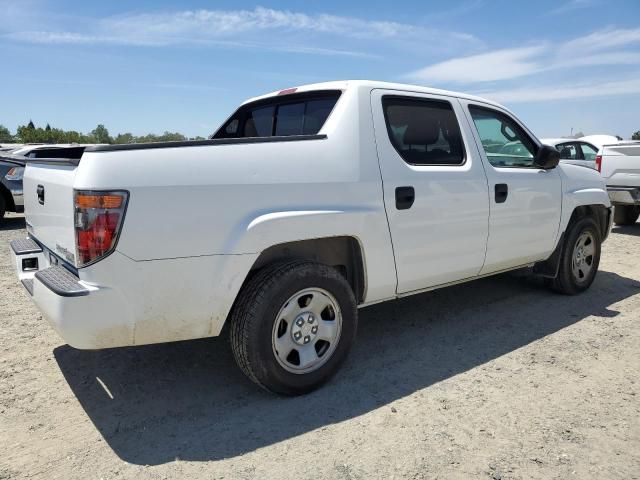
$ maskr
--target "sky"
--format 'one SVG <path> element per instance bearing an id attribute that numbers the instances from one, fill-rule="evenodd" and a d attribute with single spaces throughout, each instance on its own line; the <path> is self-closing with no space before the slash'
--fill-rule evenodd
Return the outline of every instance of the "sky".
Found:
<path id="1" fill-rule="evenodd" d="M 539 0 L 535 2 L 514 0 L 466 0 L 436 1 L 419 0 L 315 1 L 264 1 L 258 4 L 244 1 L 159 0 L 91 2 L 78 0 L 0 0 L 0 123 L 13 130 L 31 119 L 37 124 L 88 132 L 101 122 L 113 134 L 127 132 L 137 135 L 175 130 L 190 136 L 208 136 L 247 97 L 302 84 L 341 79 L 367 79 L 416 84 L 476 94 L 505 104 L 540 137 L 564 136 L 581 131 L 586 134 L 612 134 L 628 138 L 640 128 L 640 0 Z"/>

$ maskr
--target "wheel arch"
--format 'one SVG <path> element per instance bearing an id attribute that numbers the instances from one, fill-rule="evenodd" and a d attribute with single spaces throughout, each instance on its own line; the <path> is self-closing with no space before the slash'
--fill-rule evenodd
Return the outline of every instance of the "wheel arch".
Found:
<path id="1" fill-rule="evenodd" d="M 258 271 L 267 265 L 288 260 L 308 260 L 335 267 L 346 279 L 351 286 L 358 304 L 363 302 L 366 294 L 366 273 L 364 251 L 362 244 L 357 237 L 343 235 L 290 241 L 273 245 L 263 250 L 255 261 L 248 274 L 245 283 Z"/>
<path id="2" fill-rule="evenodd" d="M 594 219 L 599 228 L 601 236 L 601 241 L 604 241 L 608 235 L 611 222 L 611 208 L 601 204 L 591 204 L 587 205 L 579 205 L 574 207 L 565 226 L 560 233 L 556 247 L 549 258 L 544 261 L 534 264 L 534 273 L 542 275 L 543 277 L 554 278 L 557 276 L 564 248 L 565 239 L 566 233 L 572 224 L 584 217 L 590 217 Z"/>

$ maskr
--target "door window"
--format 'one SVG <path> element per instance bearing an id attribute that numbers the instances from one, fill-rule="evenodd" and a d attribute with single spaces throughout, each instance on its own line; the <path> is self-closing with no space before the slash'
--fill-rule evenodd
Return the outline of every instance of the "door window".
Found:
<path id="1" fill-rule="evenodd" d="M 445 101 L 402 97 L 395 97 L 385 96 L 382 100 L 385 120 L 389 137 L 391 142 L 398 153 L 407 163 L 415 165 L 462 165 L 465 160 L 464 151 L 460 129 L 454 112 L 450 103 Z"/>
<path id="2" fill-rule="evenodd" d="M 496 167 L 533 167 L 534 158 L 537 148 L 534 142 L 514 120 L 505 114 L 488 108 L 470 105 L 469 110 L 477 130 L 484 150 L 490 164 Z"/>
<path id="3" fill-rule="evenodd" d="M 556 145 L 556 149 L 560 152 L 560 159 L 569 159 L 573 160 L 580 159 L 580 157 L 576 143 L 564 143 Z"/>
<path id="4" fill-rule="evenodd" d="M 583 154 L 583 158 L 586 160 L 590 161 L 594 161 L 598 151 L 595 147 L 589 144 L 585 143 L 580 143 L 580 146 Z"/>

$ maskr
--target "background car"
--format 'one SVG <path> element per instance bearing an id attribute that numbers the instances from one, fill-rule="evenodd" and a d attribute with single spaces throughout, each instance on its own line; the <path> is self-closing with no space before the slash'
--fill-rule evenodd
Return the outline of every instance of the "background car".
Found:
<path id="1" fill-rule="evenodd" d="M 551 138 L 541 139 L 542 143 L 556 148 L 560 152 L 561 162 L 584 166 L 589 168 L 596 169 L 595 160 L 597 153 L 603 145 L 610 144 L 614 144 L 619 142 L 618 137 L 607 135 L 591 135 L 575 139 L 573 138 Z"/>

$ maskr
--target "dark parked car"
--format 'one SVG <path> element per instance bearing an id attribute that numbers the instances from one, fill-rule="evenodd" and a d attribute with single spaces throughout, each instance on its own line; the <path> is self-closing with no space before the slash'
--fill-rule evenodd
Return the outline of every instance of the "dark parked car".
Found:
<path id="1" fill-rule="evenodd" d="M 22 212 L 24 208 L 23 201 L 22 178 L 24 168 L 20 167 L 4 162 L 0 162 L 0 223 L 6 212 Z M 20 149 L 15 146 L 0 146 L 0 151 L 7 153 L 12 153 Z"/>

